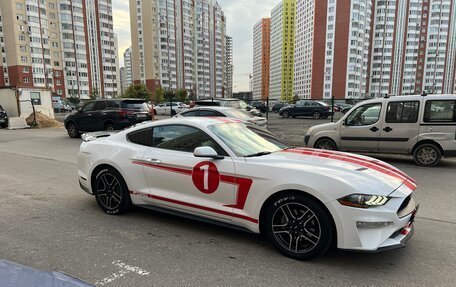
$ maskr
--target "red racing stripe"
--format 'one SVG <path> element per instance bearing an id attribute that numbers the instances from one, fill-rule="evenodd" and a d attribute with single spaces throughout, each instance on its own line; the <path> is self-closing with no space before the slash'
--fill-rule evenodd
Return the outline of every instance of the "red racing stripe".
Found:
<path id="1" fill-rule="evenodd" d="M 363 161 L 364 161 L 375 164 L 383 168 L 389 169 L 390 170 L 406 178 L 410 181 L 416 185 L 416 181 L 412 178 L 403 172 L 398 169 L 392 167 L 382 163 L 382 162 L 375 160 L 366 159 L 355 155 L 347 154 L 339 152 L 326 150 L 320 150 L 308 148 L 296 148 L 296 150 L 305 150 L 310 151 L 319 152 L 327 154 L 334 154 L 351 158 L 357 159 Z"/>
<path id="2" fill-rule="evenodd" d="M 306 155 L 314 156 L 332 159 L 351 163 L 377 171 L 384 174 L 398 179 L 411 189 L 414 190 L 416 189 L 416 185 L 410 180 L 395 172 L 390 168 L 386 168 L 378 165 L 372 162 L 361 160 L 355 157 L 349 157 L 344 154 L 328 153 L 323 152 L 320 150 L 314 150 L 292 149 L 288 149 L 283 152 L 296 153 Z"/>
<path id="3" fill-rule="evenodd" d="M 232 212 L 216 209 L 191 203 L 181 201 L 173 199 L 163 197 L 150 194 L 142 193 L 140 192 L 130 191 L 130 194 L 144 196 L 153 199 L 167 202 L 184 206 L 202 210 L 206 211 L 220 214 L 228 216 L 231 216 L 258 224 L 258 219 L 252 218 L 244 215 L 232 213 Z"/>
<path id="4" fill-rule="evenodd" d="M 160 165 L 149 163 L 138 161 L 133 161 L 133 164 L 142 165 L 142 166 L 151 167 L 168 171 L 179 173 L 186 175 L 192 175 L 192 170 L 185 169 L 181 168 L 178 168 L 170 166 Z"/>

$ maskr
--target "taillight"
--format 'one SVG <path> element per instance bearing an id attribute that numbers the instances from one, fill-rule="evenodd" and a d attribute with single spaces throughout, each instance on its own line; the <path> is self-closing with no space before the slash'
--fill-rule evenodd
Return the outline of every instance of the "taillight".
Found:
<path id="1" fill-rule="evenodd" d="M 119 114 L 121 118 L 126 118 L 130 115 L 135 114 L 131 111 L 125 110 L 121 110 L 120 109 Z"/>

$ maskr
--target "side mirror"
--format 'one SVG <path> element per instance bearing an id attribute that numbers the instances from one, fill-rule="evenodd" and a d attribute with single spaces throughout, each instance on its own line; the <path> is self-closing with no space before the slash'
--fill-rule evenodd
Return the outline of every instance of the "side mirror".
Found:
<path id="1" fill-rule="evenodd" d="M 224 157 L 217 154 L 217 152 L 211 147 L 207 146 L 204 146 L 195 148 L 193 153 L 195 157 L 209 158 L 216 159 L 223 159 Z"/>

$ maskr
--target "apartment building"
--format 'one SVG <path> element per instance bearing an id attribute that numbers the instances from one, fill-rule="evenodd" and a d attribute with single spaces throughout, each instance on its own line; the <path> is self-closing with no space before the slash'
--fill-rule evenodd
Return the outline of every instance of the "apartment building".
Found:
<path id="1" fill-rule="evenodd" d="M 63 0 L 42 0 L 38 1 L 20 0 L 2 0 L 0 4 L 0 36 L 2 51 L 0 85 L 9 86 L 47 88 L 59 95 L 73 97 L 88 98 L 96 87 L 99 95 L 105 97 L 114 97 L 117 93 L 117 74 L 114 37 L 112 23 L 112 9 L 110 0 L 83 0 L 79 1 Z"/>
<path id="2" fill-rule="evenodd" d="M 133 83 L 133 79 L 132 75 L 133 71 L 132 64 L 132 48 L 130 47 L 126 49 L 123 55 L 124 63 L 124 67 L 125 71 L 124 72 L 125 78 L 124 83 L 124 87 L 127 88 Z"/>
<path id="3" fill-rule="evenodd" d="M 333 97 L 339 99 L 362 98 L 366 97 L 369 65 L 369 58 L 371 30 L 372 0 L 329 0 L 325 1 L 305 0 L 297 0 L 296 10 L 295 51 L 294 59 L 295 63 L 294 70 L 294 93 L 301 99 L 329 99 Z"/>
<path id="4" fill-rule="evenodd" d="M 375 8 L 372 45 L 372 62 L 369 86 L 369 95 L 373 97 L 388 94 L 418 94 L 423 92 L 438 93 L 455 93 L 455 78 L 456 40 L 454 36 L 456 32 L 456 4 L 454 0 L 425 0 L 389 1 L 375 1 Z"/>
<path id="5" fill-rule="evenodd" d="M 225 36 L 225 85 L 224 94 L 223 96 L 227 98 L 231 98 L 233 95 L 233 75 L 234 71 L 233 52 L 233 41 L 232 37 L 228 36 Z"/>
<path id="6" fill-rule="evenodd" d="M 295 16 L 296 0 L 282 0 L 279 4 L 274 7 L 271 12 L 270 53 L 270 75 L 269 96 L 273 99 L 280 99 L 286 101 L 290 100 L 294 97 L 293 90 L 294 58 L 295 20 Z"/>
<path id="7" fill-rule="evenodd" d="M 253 67 L 252 84 L 253 100 L 265 100 L 269 95 L 270 51 L 270 38 L 271 18 L 263 18 L 254 25 L 253 32 Z"/>
<path id="8" fill-rule="evenodd" d="M 166 89 L 182 89 L 193 90 L 199 98 L 223 97 L 225 81 L 225 52 L 225 18 L 221 6 L 214 0 L 130 0 L 130 14 L 132 26 L 132 52 L 133 82 L 138 83 L 145 83 L 153 93 L 158 85 Z"/>

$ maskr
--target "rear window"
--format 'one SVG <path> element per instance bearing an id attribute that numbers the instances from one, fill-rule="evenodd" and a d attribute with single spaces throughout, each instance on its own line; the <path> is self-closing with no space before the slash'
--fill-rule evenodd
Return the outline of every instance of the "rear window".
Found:
<path id="1" fill-rule="evenodd" d="M 121 106 L 121 108 L 127 109 L 131 109 L 144 111 L 148 111 L 148 106 L 146 102 L 144 101 L 135 101 L 132 100 L 128 101 L 122 101 Z"/>
<path id="2" fill-rule="evenodd" d="M 220 106 L 220 102 L 218 101 L 202 101 L 200 102 L 196 102 L 195 105 L 198 106 Z"/>
<path id="3" fill-rule="evenodd" d="M 232 107 L 230 108 L 240 109 L 241 107 L 240 102 L 238 101 L 226 101 L 224 105 L 226 107 Z"/>
<path id="4" fill-rule="evenodd" d="M 456 122 L 456 111 L 455 109 L 456 105 L 456 101 L 452 100 L 428 100 L 425 105 L 424 122 Z"/>

